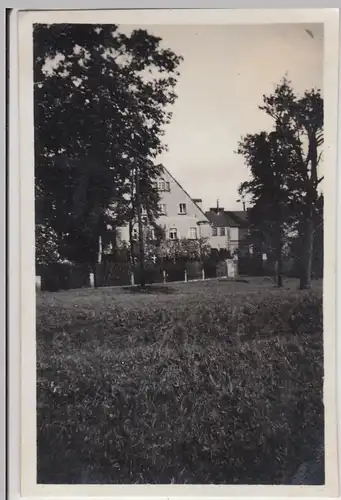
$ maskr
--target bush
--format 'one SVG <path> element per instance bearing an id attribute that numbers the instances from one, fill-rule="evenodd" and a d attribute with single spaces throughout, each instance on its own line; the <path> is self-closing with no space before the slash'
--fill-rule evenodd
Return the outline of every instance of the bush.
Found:
<path id="1" fill-rule="evenodd" d="M 41 276 L 41 287 L 42 291 L 53 291 L 66 290 L 85 287 L 90 287 L 90 270 L 87 265 L 70 263 L 59 262 L 57 263 L 52 263 L 48 265 L 40 265 L 38 271 Z"/>
<path id="2" fill-rule="evenodd" d="M 323 438 L 323 347 L 321 294 L 265 288 L 247 290 L 245 284 L 207 283 L 179 285 L 174 295 L 152 296 L 111 295 L 103 290 L 58 300 L 41 296 L 37 314 L 38 370 L 38 482 L 169 483 L 287 484 L 301 462 L 311 457 L 316 444 Z"/>

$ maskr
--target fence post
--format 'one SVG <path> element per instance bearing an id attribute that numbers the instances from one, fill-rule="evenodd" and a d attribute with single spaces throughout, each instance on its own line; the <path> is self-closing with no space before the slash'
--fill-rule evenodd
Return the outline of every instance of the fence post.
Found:
<path id="1" fill-rule="evenodd" d="M 37 291 L 41 291 L 41 276 L 36 276 L 36 289 Z"/>
<path id="2" fill-rule="evenodd" d="M 202 272 L 202 280 L 205 280 L 205 271 L 203 267 Z"/>
<path id="3" fill-rule="evenodd" d="M 185 276 L 185 282 L 187 282 L 188 281 L 187 272 L 186 268 L 184 272 Z"/>
<path id="4" fill-rule="evenodd" d="M 95 287 L 95 277 L 94 273 L 90 273 L 90 287 L 93 288 Z"/>
<path id="5" fill-rule="evenodd" d="M 167 279 L 166 272 L 167 271 L 163 270 L 163 282 L 166 283 Z"/>
<path id="6" fill-rule="evenodd" d="M 133 287 L 135 283 L 135 279 L 133 271 L 131 274 L 131 284 Z"/>

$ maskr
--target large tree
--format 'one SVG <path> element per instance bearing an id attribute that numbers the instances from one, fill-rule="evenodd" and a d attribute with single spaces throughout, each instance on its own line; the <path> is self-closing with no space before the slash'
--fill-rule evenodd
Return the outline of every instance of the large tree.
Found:
<path id="1" fill-rule="evenodd" d="M 239 142 L 238 153 L 244 156 L 245 161 L 250 170 L 251 179 L 242 183 L 239 190 L 240 194 L 248 196 L 252 204 L 252 208 L 249 212 L 249 219 L 251 226 L 251 238 L 257 249 L 262 253 L 267 253 L 275 267 L 277 286 L 282 287 L 282 257 L 287 235 L 292 229 L 294 222 L 293 214 L 289 200 L 290 184 L 296 173 L 297 158 L 295 151 L 278 130 L 269 133 L 249 134 Z"/>
<path id="2" fill-rule="evenodd" d="M 182 58 L 162 47 L 161 40 L 143 30 L 135 30 L 129 35 L 120 32 L 116 25 L 97 25 L 66 24 L 43 25 L 39 24 L 34 27 L 35 148 L 37 199 L 37 219 L 45 218 L 58 235 L 62 250 L 73 258 L 94 262 L 98 247 L 98 241 L 108 224 L 115 226 L 131 219 L 134 204 L 131 196 L 137 168 L 143 187 L 140 200 L 148 205 L 151 212 L 156 211 L 157 199 L 152 184 L 161 171 L 155 159 L 166 148 L 162 141 L 164 126 L 170 119 L 170 108 L 176 97 L 174 92 L 178 66 Z"/>
<path id="3" fill-rule="evenodd" d="M 244 156 L 251 171 L 251 180 L 242 184 L 240 190 L 251 194 L 254 205 L 253 212 L 256 216 L 256 227 L 258 219 L 258 229 L 269 221 L 274 219 L 277 235 L 277 261 L 281 259 L 280 240 L 287 229 L 299 231 L 301 244 L 300 287 L 305 288 L 310 286 L 312 268 L 314 231 L 316 227 L 320 227 L 319 213 L 321 201 L 319 186 L 323 178 L 319 173 L 319 166 L 322 156 L 321 147 L 323 143 L 323 101 L 320 91 L 313 89 L 305 92 L 303 96 L 296 96 L 288 79 L 283 79 L 270 96 L 263 96 L 263 105 L 259 107 L 273 119 L 273 129 L 271 133 L 255 134 L 247 136 L 240 142 L 238 152 Z M 268 224 L 268 232 L 272 226 Z"/>

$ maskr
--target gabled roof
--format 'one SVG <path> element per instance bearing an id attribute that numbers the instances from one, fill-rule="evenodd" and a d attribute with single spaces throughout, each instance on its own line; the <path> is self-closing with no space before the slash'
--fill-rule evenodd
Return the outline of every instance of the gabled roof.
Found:
<path id="1" fill-rule="evenodd" d="M 180 188 L 193 203 L 202 215 L 205 220 L 205 222 L 209 222 L 209 221 L 206 214 L 205 213 L 196 202 L 197 200 L 199 203 L 199 199 L 193 199 L 189 194 L 183 187 L 174 177 L 169 171 L 166 167 L 162 166 L 162 170 L 166 172 L 172 179 Z"/>

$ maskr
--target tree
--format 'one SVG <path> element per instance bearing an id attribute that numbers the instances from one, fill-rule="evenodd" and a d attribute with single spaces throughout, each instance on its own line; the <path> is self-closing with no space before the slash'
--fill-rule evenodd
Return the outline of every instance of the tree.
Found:
<path id="1" fill-rule="evenodd" d="M 161 46 L 161 39 L 148 34 L 145 30 L 134 30 L 130 36 L 120 33 L 116 25 L 55 24 L 51 25 L 34 25 L 34 73 L 36 185 L 41 192 L 39 210 L 54 228 L 62 242 L 63 252 L 74 259 L 82 258 L 94 262 L 98 246 L 98 240 L 108 224 L 114 226 L 130 220 L 133 202 L 131 198 L 132 184 L 136 179 L 132 171 L 138 167 L 142 183 L 148 184 L 150 192 L 153 182 L 159 174 L 160 166 L 155 163 L 155 159 L 165 148 L 162 139 L 164 125 L 169 122 L 171 116 L 170 109 L 176 98 L 174 91 L 180 57 Z M 155 211 L 155 203 L 149 208 Z"/>
<path id="2" fill-rule="evenodd" d="M 57 235 L 53 229 L 47 225 L 41 224 L 36 224 L 36 249 L 35 253 L 36 257 L 36 265 L 47 265 L 53 263 L 58 262 L 60 258 Z"/>
<path id="3" fill-rule="evenodd" d="M 248 135 L 241 140 L 237 152 L 244 156 L 247 165 L 251 172 L 251 180 L 241 184 L 239 193 L 243 195 L 248 194 L 253 205 L 249 213 L 253 240 L 263 242 L 264 248 L 260 250 L 270 254 L 275 266 L 276 280 L 277 286 L 282 287 L 282 257 L 285 238 L 292 225 L 292 215 L 288 201 L 289 185 L 291 176 L 295 175 L 294 171 L 297 161 L 295 153 L 290 144 L 287 143 L 278 130 L 270 133 L 262 132 L 258 134 Z"/>
<path id="4" fill-rule="evenodd" d="M 250 213 L 258 233 L 270 235 L 270 241 L 275 241 L 277 268 L 277 283 L 281 283 L 280 268 L 283 240 L 294 230 L 298 230 L 302 244 L 300 257 L 301 263 L 300 288 L 310 287 L 313 247 L 314 227 L 320 195 L 319 186 L 323 178 L 318 175 L 318 166 L 322 157 L 322 152 L 318 150 L 323 143 L 323 100 L 318 90 L 306 91 L 303 97 L 296 96 L 289 81 L 283 79 L 270 96 L 263 96 L 263 106 L 259 107 L 275 120 L 272 132 L 249 135 L 242 139 L 237 152 L 243 155 L 251 171 L 251 180 L 242 184 L 239 191 L 251 194 L 254 205 Z"/>
<path id="5" fill-rule="evenodd" d="M 319 186 L 323 179 L 319 174 L 319 167 L 323 153 L 320 149 L 323 144 L 323 99 L 319 90 L 313 89 L 305 92 L 302 98 L 294 94 L 290 81 L 283 79 L 271 96 L 263 96 L 264 104 L 261 108 L 275 120 L 275 126 L 292 146 L 298 160 L 296 174 L 291 180 L 290 186 L 291 204 L 293 208 L 299 215 L 300 222 L 299 226 L 303 244 L 301 256 L 301 264 L 300 289 L 311 287 L 311 280 L 314 238 L 314 223 L 318 209 L 320 195 Z"/>

